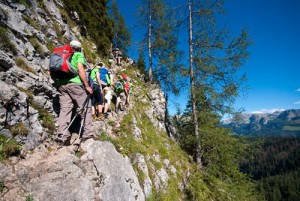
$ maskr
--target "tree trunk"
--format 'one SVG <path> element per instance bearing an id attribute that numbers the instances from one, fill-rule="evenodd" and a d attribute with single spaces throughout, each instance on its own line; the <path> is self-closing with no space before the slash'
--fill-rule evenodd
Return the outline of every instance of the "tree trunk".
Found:
<path id="1" fill-rule="evenodd" d="M 148 72 L 149 82 L 152 83 L 153 77 L 152 72 L 153 74 L 152 63 L 152 51 L 151 40 L 152 19 L 152 13 L 151 0 L 149 0 L 149 15 L 148 32 L 148 46 L 149 62 L 149 68 Z"/>
<path id="2" fill-rule="evenodd" d="M 194 131 L 196 139 L 196 162 L 199 169 L 203 168 L 202 167 L 202 162 L 201 158 L 202 158 L 201 150 L 200 137 L 198 120 L 197 116 L 197 112 L 194 87 L 194 80 L 193 61 L 193 35 L 192 19 L 192 15 L 191 0 L 188 1 L 189 7 L 189 63 L 190 83 L 191 97 L 192 105 L 193 117 Z"/>
<path id="3" fill-rule="evenodd" d="M 166 130 L 166 131 L 168 135 L 172 140 L 176 141 L 175 136 L 174 138 L 174 133 L 171 131 L 173 131 L 171 127 L 172 127 L 172 123 L 171 125 L 169 114 L 168 111 L 167 107 L 168 109 L 168 96 L 169 98 L 168 92 L 166 89 L 164 93 L 165 95 L 164 94 L 165 98 L 165 117 L 164 122 Z"/>

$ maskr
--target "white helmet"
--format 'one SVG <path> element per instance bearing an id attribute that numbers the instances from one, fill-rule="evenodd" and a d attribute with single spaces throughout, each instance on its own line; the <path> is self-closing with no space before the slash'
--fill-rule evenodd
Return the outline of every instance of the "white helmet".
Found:
<path id="1" fill-rule="evenodd" d="M 81 43 L 78 41 L 74 40 L 70 42 L 70 46 L 76 48 L 82 48 Z"/>

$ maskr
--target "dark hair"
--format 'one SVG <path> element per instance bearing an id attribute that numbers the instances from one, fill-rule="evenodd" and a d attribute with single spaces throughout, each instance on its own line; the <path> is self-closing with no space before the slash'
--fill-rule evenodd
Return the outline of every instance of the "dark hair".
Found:
<path id="1" fill-rule="evenodd" d="M 102 66 L 103 66 L 103 62 L 98 62 L 97 65 Z"/>
<path id="2" fill-rule="evenodd" d="M 71 47 L 73 48 L 75 52 L 81 52 L 81 49 L 83 48 L 77 47 Z"/>

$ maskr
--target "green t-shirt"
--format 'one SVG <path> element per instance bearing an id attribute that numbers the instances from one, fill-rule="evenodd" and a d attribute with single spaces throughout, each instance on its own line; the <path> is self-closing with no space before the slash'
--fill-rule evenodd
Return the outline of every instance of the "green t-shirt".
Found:
<path id="1" fill-rule="evenodd" d="M 79 52 L 75 52 L 72 57 L 71 63 L 73 67 L 74 67 L 77 72 L 78 72 L 78 68 L 77 63 L 83 63 L 81 64 L 86 65 L 86 61 L 84 56 L 83 53 Z M 73 83 L 77 83 L 81 84 L 82 82 L 78 74 L 77 76 L 72 78 L 68 78 L 60 79 L 59 82 L 60 84 Z"/>

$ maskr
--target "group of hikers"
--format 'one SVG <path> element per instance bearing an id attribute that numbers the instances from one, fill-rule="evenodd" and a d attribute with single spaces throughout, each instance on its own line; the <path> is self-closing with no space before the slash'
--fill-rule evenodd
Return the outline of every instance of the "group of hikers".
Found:
<path id="1" fill-rule="evenodd" d="M 70 63 L 75 72 L 75 76 L 66 76 L 56 80 L 57 88 L 60 93 L 59 101 L 60 107 L 60 111 L 58 119 L 58 129 L 55 141 L 61 145 L 67 145 L 70 143 L 71 135 L 69 128 L 73 122 L 74 110 L 76 107 L 81 118 L 81 127 L 79 133 L 83 141 L 91 138 L 95 138 L 93 130 L 93 121 L 99 121 L 107 119 L 109 115 L 110 105 L 112 101 L 113 97 L 115 97 L 115 111 L 117 114 L 120 110 L 124 110 L 129 104 L 129 96 L 132 85 L 127 76 L 123 73 L 114 71 L 106 67 L 104 62 L 101 61 L 97 62 L 93 68 L 88 68 L 88 67 L 81 43 L 78 41 L 72 40 L 69 45 L 73 51 L 70 59 Z M 52 59 L 50 56 L 50 75 L 51 73 L 51 64 L 52 60 L 55 60 L 55 55 Z M 89 102 L 91 99 L 91 105 Z"/>
<path id="2" fill-rule="evenodd" d="M 117 114 L 119 110 L 123 110 L 124 107 L 129 105 L 129 91 L 132 85 L 127 77 L 124 73 L 116 73 L 111 70 L 109 70 L 105 67 L 103 62 L 99 61 L 93 69 L 89 69 L 90 72 L 86 72 L 91 88 L 93 89 L 93 93 L 91 97 L 92 99 L 92 114 L 93 120 L 102 120 L 108 118 L 108 112 L 112 98 L 113 98 L 112 93 L 112 89 L 115 95 L 116 99 L 115 111 Z M 121 97 L 123 91 L 126 100 L 121 103 Z"/>

